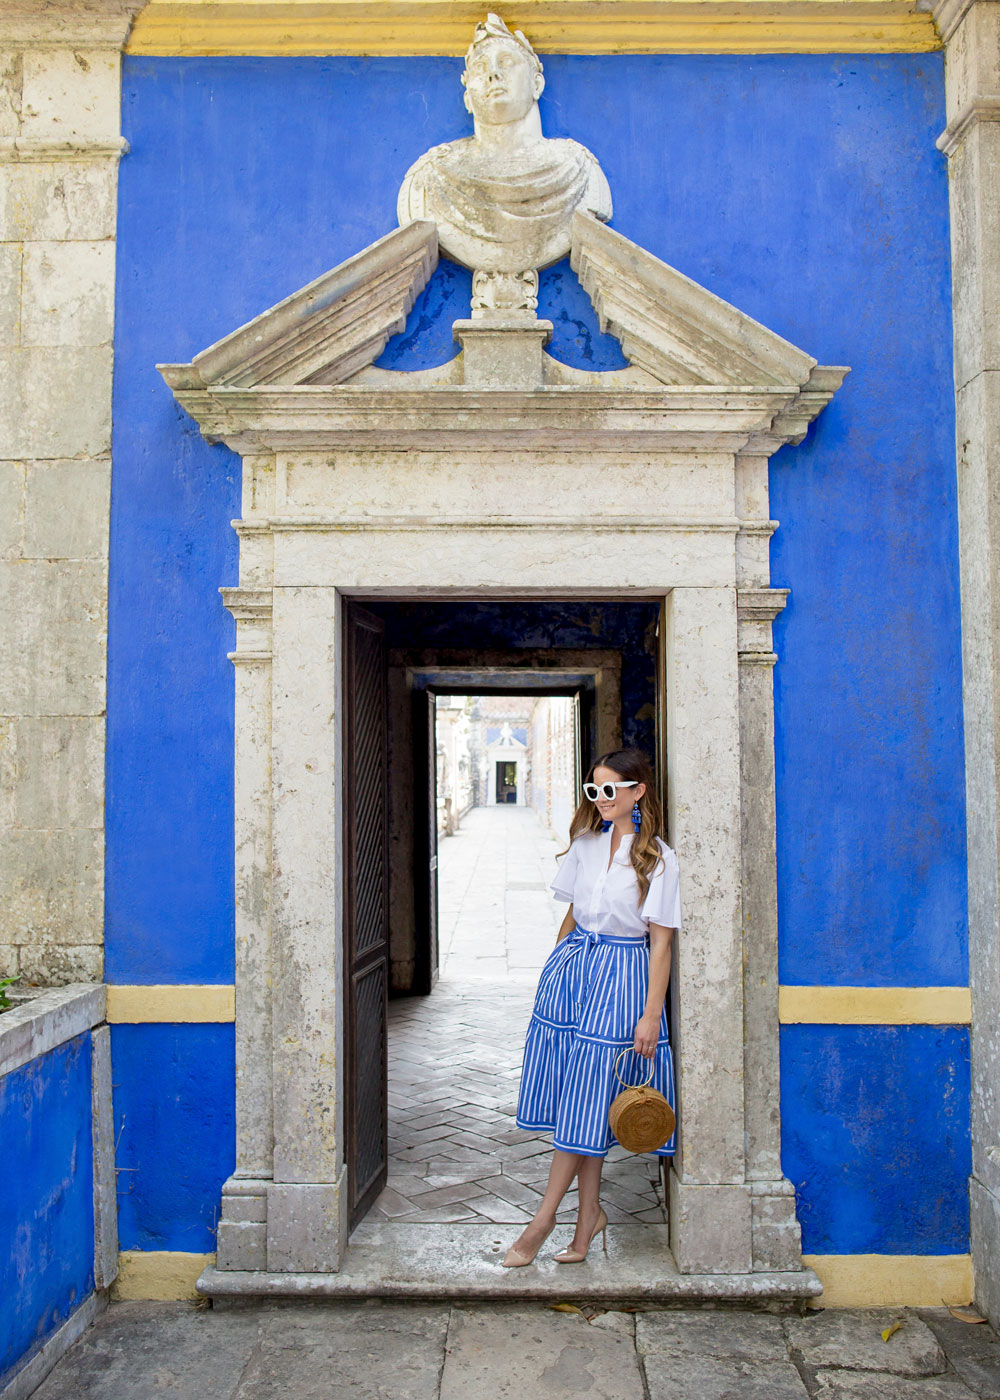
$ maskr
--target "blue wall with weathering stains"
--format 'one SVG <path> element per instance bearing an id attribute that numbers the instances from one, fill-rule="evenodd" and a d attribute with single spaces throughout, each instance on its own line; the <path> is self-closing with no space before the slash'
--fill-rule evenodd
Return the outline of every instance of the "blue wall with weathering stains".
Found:
<path id="1" fill-rule="evenodd" d="M 233 1089 L 235 1077 L 235 1041 L 233 1025 L 197 1024 L 120 1024 L 112 1027 L 111 1041 L 114 1076 L 113 1100 L 118 1178 L 119 1240 L 121 1249 L 213 1252 L 222 1183 L 233 1171 L 235 1132 Z"/>
<path id="2" fill-rule="evenodd" d="M 792 595 L 774 630 L 781 979 L 788 984 L 959 985 L 967 980 L 963 778 L 946 169 L 933 141 L 945 123 L 940 55 L 782 57 L 669 56 L 547 59 L 543 119 L 549 136 L 573 135 L 595 151 L 611 181 L 617 229 L 825 362 L 853 366 L 842 390 L 799 447 L 783 449 L 772 461 L 773 579 Z M 236 580 L 237 461 L 225 448 L 206 445 L 155 372 L 156 361 L 181 361 L 394 227 L 396 189 L 407 166 L 430 145 L 467 130 L 455 59 L 126 59 L 119 224 L 109 650 L 107 968 L 112 982 L 228 982 L 232 977 L 232 624 L 215 590 Z M 807 1249 L 826 1252 L 964 1249 L 967 1113 L 963 1106 L 965 1033 L 905 1027 L 864 1037 L 847 1028 L 790 1028 L 783 1038 L 785 1162 L 799 1189 Z M 204 1229 L 215 1180 L 232 1154 L 232 1087 L 220 1074 L 200 1110 L 185 1098 L 193 1067 L 208 1051 L 231 1056 L 226 1029 L 177 1028 L 159 1088 L 170 1111 L 142 1122 L 151 1142 L 193 1114 L 213 1170 L 175 1194 L 145 1146 L 130 1191 L 134 1239 L 179 1248 Z M 871 1106 L 879 1066 L 896 1081 L 948 1082 L 955 1109 L 924 1157 L 951 1209 L 919 1211 L 921 1188 L 906 1189 L 886 1147 L 910 1141 L 914 1107 L 903 1091 Z M 468 274 L 443 263 L 381 362 L 402 369 L 439 363 L 455 354 L 449 323 L 468 308 Z M 611 369 L 622 362 L 565 264 L 544 274 L 540 310 L 557 325 L 552 352 L 574 364 Z M 119 1050 L 120 1081 L 142 1074 L 143 1055 Z M 841 1141 L 851 1170 L 833 1171 L 825 1153 Z"/>
<path id="3" fill-rule="evenodd" d="M 867 1253 L 920 1254 L 966 1253 L 968 1246 L 967 1180 L 971 1170 L 969 1135 L 970 1062 L 968 1030 L 963 1027 L 915 1026 L 793 1026 L 781 1029 L 781 1105 L 784 1170 L 796 1185 L 804 1251 L 819 1254 Z"/>
<path id="4" fill-rule="evenodd" d="M 0 1202 L 0 1387 L 94 1291 L 93 1145 L 91 1123 L 91 1036 L 85 1032 L 0 1078 L 0 1140 L 2 1144 L 3 1180 Z"/>

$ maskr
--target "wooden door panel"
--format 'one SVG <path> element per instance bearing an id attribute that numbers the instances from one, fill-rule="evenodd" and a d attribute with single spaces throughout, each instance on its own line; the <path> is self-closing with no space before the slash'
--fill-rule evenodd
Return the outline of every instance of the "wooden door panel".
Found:
<path id="1" fill-rule="evenodd" d="M 387 1171 L 386 1003 L 388 983 L 387 846 L 387 673 L 382 621 L 354 603 L 345 605 L 344 734 L 345 903 L 344 914 L 346 1005 L 345 1124 L 349 1223 L 352 1228 L 362 1218 L 385 1183 Z"/>
<path id="2" fill-rule="evenodd" d="M 414 835 L 414 881 L 416 948 L 416 966 L 414 990 L 420 994 L 430 994 L 438 978 L 438 861 L 437 816 L 436 695 L 430 690 L 416 690 L 413 698 L 415 810 L 417 814 Z"/>
<path id="3" fill-rule="evenodd" d="M 355 1120 L 353 1207 L 364 1201 L 365 1211 L 384 1185 L 386 1174 L 386 1132 L 385 1093 L 377 1088 L 386 1083 L 386 1017 L 385 972 L 382 964 L 376 964 L 353 979 L 353 995 L 355 1011 L 356 1063 L 358 1092 Z"/>

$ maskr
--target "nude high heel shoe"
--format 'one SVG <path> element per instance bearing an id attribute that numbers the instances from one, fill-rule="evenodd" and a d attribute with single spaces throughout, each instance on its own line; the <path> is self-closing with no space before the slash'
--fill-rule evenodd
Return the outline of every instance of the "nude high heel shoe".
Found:
<path id="1" fill-rule="evenodd" d="M 602 1236 L 603 1251 L 607 1254 L 606 1235 L 606 1230 L 608 1219 L 602 1208 L 599 1214 L 598 1220 L 588 1242 L 588 1246 L 582 1253 L 568 1249 L 554 1256 L 555 1262 L 563 1264 L 583 1262 L 586 1258 L 589 1247 L 598 1233 Z"/>
<path id="2" fill-rule="evenodd" d="M 501 1263 L 503 1268 L 515 1268 L 529 1266 L 535 1259 L 539 1251 L 554 1230 L 554 1223 L 543 1237 L 533 1252 L 529 1254 L 519 1251 L 514 1246 L 510 1247 Z"/>

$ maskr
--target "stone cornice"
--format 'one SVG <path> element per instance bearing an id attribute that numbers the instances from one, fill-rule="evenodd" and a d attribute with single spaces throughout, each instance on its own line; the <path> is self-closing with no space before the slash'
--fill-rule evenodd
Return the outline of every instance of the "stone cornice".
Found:
<path id="1" fill-rule="evenodd" d="M 936 142 L 938 148 L 948 156 L 952 155 L 968 132 L 981 122 L 1000 122 L 1000 96 L 976 95 L 969 100 L 950 122 Z"/>
<path id="2" fill-rule="evenodd" d="M 176 397 L 209 440 L 222 441 L 239 453 L 340 448 L 512 449 L 517 447 L 604 450 L 691 448 L 737 452 L 759 437 L 760 450 L 770 455 L 782 442 L 800 440 L 814 404 L 799 404 L 804 396 L 796 384 L 749 387 L 686 386 L 628 390 L 554 385 L 538 390 L 495 389 L 456 385 L 409 388 L 402 373 L 399 389 L 365 385 L 184 388 L 163 367 Z M 818 395 L 825 404 L 833 390 Z"/>
<path id="3" fill-rule="evenodd" d="M 580 54 L 699 53 L 920 52 L 941 47 L 927 0 L 520 0 L 511 21 L 524 28 L 539 52 Z M 131 53 L 175 55 L 255 54 L 464 55 L 473 26 L 482 16 L 483 4 L 468 0 L 257 0 L 150 0 L 139 17 L 127 47 Z"/>
<path id="4" fill-rule="evenodd" d="M 8 49 L 42 47 L 123 48 L 137 14 L 146 5 L 146 0 L 4 0 L 2 8 L 2 33 L 4 47 Z"/>
<path id="5" fill-rule="evenodd" d="M 940 0 L 933 7 L 931 12 L 935 24 L 943 42 L 948 44 L 964 18 L 978 0 Z"/>

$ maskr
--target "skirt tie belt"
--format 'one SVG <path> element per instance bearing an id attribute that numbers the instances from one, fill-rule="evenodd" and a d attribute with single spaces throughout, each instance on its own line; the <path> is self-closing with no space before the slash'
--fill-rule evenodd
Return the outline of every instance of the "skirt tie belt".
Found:
<path id="1" fill-rule="evenodd" d="M 581 998 L 575 1005 L 577 1016 L 581 1013 L 583 1002 L 588 998 L 593 973 L 591 953 L 600 945 L 626 945 L 638 946 L 645 945 L 648 940 L 648 935 L 628 935 L 609 933 L 600 933 L 588 930 L 577 924 L 567 939 L 569 946 L 567 961 L 576 956 L 582 956 L 583 960 Z"/>

